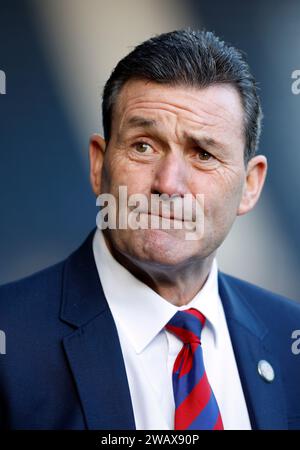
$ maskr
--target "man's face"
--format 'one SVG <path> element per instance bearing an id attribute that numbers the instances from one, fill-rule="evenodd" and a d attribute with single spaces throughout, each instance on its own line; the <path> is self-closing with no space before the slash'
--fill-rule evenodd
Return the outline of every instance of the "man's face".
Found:
<path id="1" fill-rule="evenodd" d="M 155 264 L 159 266 L 174 266 L 191 261 L 208 257 L 218 248 L 228 233 L 237 215 L 243 213 L 240 208 L 246 176 L 244 157 L 243 111 L 239 95 L 233 86 L 222 84 L 217 84 L 201 89 L 184 86 L 170 86 L 142 80 L 130 80 L 122 88 L 114 108 L 111 137 L 103 155 L 100 163 L 97 158 L 91 158 L 92 171 L 99 171 L 101 182 L 98 189 L 93 186 L 96 193 L 112 193 L 118 201 L 118 186 L 126 186 L 129 194 L 144 194 L 150 200 L 151 194 L 166 194 L 170 196 L 190 194 L 196 199 L 196 194 L 202 194 L 204 199 L 204 232 L 200 240 L 185 240 L 186 230 L 128 229 L 109 230 L 109 234 L 112 245 L 120 252 L 136 262 Z"/>

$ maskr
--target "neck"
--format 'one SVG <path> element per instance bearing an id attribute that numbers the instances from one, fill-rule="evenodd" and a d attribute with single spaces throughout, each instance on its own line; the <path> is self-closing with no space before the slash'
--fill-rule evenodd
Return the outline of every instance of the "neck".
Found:
<path id="1" fill-rule="evenodd" d="M 209 275 L 216 252 L 214 252 L 204 259 L 194 259 L 175 266 L 161 266 L 156 263 L 143 262 L 137 261 L 130 257 L 118 251 L 112 244 L 106 235 L 105 240 L 110 251 L 114 258 L 137 278 L 142 282 L 146 284 L 158 294 L 165 299 L 176 306 L 180 306 L 187 305 L 203 287 Z"/>

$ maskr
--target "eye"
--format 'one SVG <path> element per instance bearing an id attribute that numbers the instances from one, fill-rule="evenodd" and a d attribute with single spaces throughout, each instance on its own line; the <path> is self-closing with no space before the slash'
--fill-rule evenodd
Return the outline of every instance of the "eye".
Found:
<path id="1" fill-rule="evenodd" d="M 141 154 L 149 153 L 147 154 L 151 153 L 152 149 L 151 145 L 145 142 L 144 142 L 140 141 L 142 142 L 137 142 L 133 144 L 133 146 L 138 153 L 143 153 Z"/>
<path id="2" fill-rule="evenodd" d="M 200 148 L 197 151 L 199 159 L 202 161 L 207 161 L 214 157 L 208 152 Z"/>

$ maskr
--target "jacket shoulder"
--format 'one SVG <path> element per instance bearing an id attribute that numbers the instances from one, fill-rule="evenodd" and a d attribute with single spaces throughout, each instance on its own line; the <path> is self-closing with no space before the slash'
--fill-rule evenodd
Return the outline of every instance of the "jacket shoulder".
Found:
<path id="1" fill-rule="evenodd" d="M 299 320 L 300 316 L 300 302 L 294 299 L 292 299 L 252 283 L 234 276 L 221 272 L 221 277 L 233 288 L 242 296 L 244 297 L 253 310 L 254 309 L 261 315 L 267 314 L 270 318 L 272 314 L 285 314 L 291 318 Z"/>
<path id="2" fill-rule="evenodd" d="M 65 263 L 65 259 L 53 265 L 21 279 L 0 286 L 0 315 L 2 315 L 6 312 L 10 311 L 14 312 L 17 305 L 19 309 L 23 307 L 29 308 L 31 302 L 32 308 L 46 299 L 51 297 L 53 302 L 54 296 L 59 294 L 61 290 L 62 277 Z"/>

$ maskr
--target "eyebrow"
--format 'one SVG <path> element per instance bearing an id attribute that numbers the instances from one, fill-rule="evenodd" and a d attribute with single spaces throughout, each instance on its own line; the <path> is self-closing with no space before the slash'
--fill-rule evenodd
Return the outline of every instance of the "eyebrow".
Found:
<path id="1" fill-rule="evenodd" d="M 187 133 L 184 133 L 184 137 L 191 143 L 200 147 L 204 145 L 211 147 L 223 148 L 223 144 L 210 137 L 206 136 L 198 136 Z M 130 128 L 153 128 L 157 126 L 157 122 L 153 119 L 149 119 L 141 116 L 132 116 L 127 123 Z"/>
<path id="2" fill-rule="evenodd" d="M 210 137 L 206 136 L 199 137 L 197 136 L 186 134 L 185 135 L 185 136 L 189 142 L 200 147 L 204 145 L 208 147 L 210 147 L 223 148 L 223 144 Z"/>
<path id="3" fill-rule="evenodd" d="M 157 125 L 157 122 L 153 119 L 149 119 L 139 116 L 132 116 L 128 121 L 128 125 L 134 128 L 147 127 L 153 127 Z"/>

